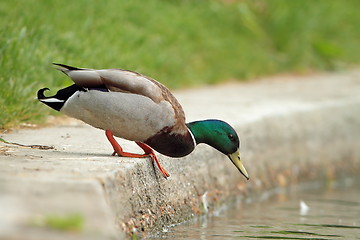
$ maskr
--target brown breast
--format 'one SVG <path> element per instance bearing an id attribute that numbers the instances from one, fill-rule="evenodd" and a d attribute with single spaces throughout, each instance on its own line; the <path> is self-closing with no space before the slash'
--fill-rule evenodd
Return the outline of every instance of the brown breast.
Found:
<path id="1" fill-rule="evenodd" d="M 189 154 L 194 150 L 195 146 L 194 140 L 188 130 L 183 134 L 173 133 L 172 127 L 168 128 L 168 127 L 162 130 L 157 134 L 149 138 L 144 142 L 147 144 L 158 152 L 164 155 L 171 157 L 181 157 L 185 156 Z"/>

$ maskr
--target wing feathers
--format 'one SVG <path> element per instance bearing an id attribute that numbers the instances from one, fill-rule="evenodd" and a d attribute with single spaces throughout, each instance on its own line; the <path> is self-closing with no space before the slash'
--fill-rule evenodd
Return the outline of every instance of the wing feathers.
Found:
<path id="1" fill-rule="evenodd" d="M 155 102 L 159 103 L 163 98 L 162 94 L 161 89 L 159 89 L 157 85 L 147 78 L 139 74 L 133 72 L 117 69 L 109 69 L 107 70 L 98 70 L 96 71 L 100 76 L 103 83 L 112 91 L 123 91 L 141 95 L 146 96 L 150 98 Z"/>
<path id="2" fill-rule="evenodd" d="M 96 70 L 87 69 L 85 70 L 79 70 L 69 71 L 65 73 L 74 81 L 75 85 L 76 84 L 83 87 L 96 87 L 104 85 L 100 76 L 96 71 Z"/>
<path id="3" fill-rule="evenodd" d="M 61 71 L 74 70 L 83 70 L 85 69 L 70 66 L 68 65 L 56 63 L 53 63 L 53 65 L 55 65 L 59 67 L 60 68 L 56 68 Z"/>
<path id="4" fill-rule="evenodd" d="M 99 70 L 79 68 L 74 67 L 62 64 L 55 63 L 53 64 L 60 67 L 57 69 L 63 72 L 67 75 L 73 80 L 76 85 L 83 87 L 96 87 L 105 85 L 110 91 L 121 92 L 127 92 L 140 95 L 146 96 L 158 103 L 165 98 L 163 98 L 161 89 L 151 80 L 144 76 L 138 73 L 130 71 L 118 69 L 109 69 Z"/>
<path id="5" fill-rule="evenodd" d="M 173 133 L 180 133 L 187 132 L 187 129 L 185 125 L 185 116 L 181 106 L 176 99 L 166 87 L 157 81 L 135 72 L 121 69 L 105 69 L 101 70 L 78 68 L 62 64 L 53 64 L 60 67 L 58 69 L 66 74 L 73 80 L 76 85 L 87 88 L 88 87 L 97 87 L 104 86 L 112 92 L 123 92 L 146 96 L 156 103 L 160 103 L 163 101 L 169 102 L 175 111 L 175 117 L 176 123 L 173 127 Z"/>

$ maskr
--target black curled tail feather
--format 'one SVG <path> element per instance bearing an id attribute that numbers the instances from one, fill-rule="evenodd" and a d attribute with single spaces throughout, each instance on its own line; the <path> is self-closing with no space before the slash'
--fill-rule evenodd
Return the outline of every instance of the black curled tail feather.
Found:
<path id="1" fill-rule="evenodd" d="M 44 91 L 49 90 L 51 89 L 47 88 L 41 88 L 43 89 L 38 90 L 37 95 L 37 99 L 39 100 L 44 99 L 48 98 L 44 96 Z"/>
<path id="2" fill-rule="evenodd" d="M 85 89 L 75 84 L 65 88 L 58 91 L 55 95 L 47 97 L 44 94 L 45 91 L 50 89 L 46 88 L 43 88 L 39 90 L 38 89 L 37 96 L 38 100 L 52 108 L 58 111 L 62 108 L 65 103 L 75 92 L 80 91 L 85 91 Z"/>

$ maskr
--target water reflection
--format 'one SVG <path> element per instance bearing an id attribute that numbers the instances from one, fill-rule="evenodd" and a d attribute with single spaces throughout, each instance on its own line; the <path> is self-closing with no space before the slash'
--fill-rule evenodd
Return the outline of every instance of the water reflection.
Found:
<path id="1" fill-rule="evenodd" d="M 244 201 L 233 204 L 223 211 L 216 213 L 211 216 L 203 217 L 168 229 L 167 233 L 162 233 L 152 238 L 175 239 L 290 239 L 360 239 L 360 180 L 351 180 L 344 184 L 339 184 L 335 187 L 331 189 L 327 189 L 315 187 L 304 189 L 290 193 L 279 192 L 275 194 L 271 194 L 266 198 L 253 199 L 249 201 Z"/>

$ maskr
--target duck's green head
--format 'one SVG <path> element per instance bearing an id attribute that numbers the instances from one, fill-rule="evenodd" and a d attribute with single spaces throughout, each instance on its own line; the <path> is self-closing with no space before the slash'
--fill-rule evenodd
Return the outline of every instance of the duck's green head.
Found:
<path id="1" fill-rule="evenodd" d="M 205 143 L 213 147 L 224 154 L 228 156 L 229 158 L 244 176 L 249 179 L 248 174 L 241 161 L 240 156 L 240 140 L 235 130 L 227 123 L 223 121 L 219 120 L 205 120 L 201 121 L 197 121 L 188 123 L 187 125 L 194 137 L 197 144 L 201 143 Z"/>

